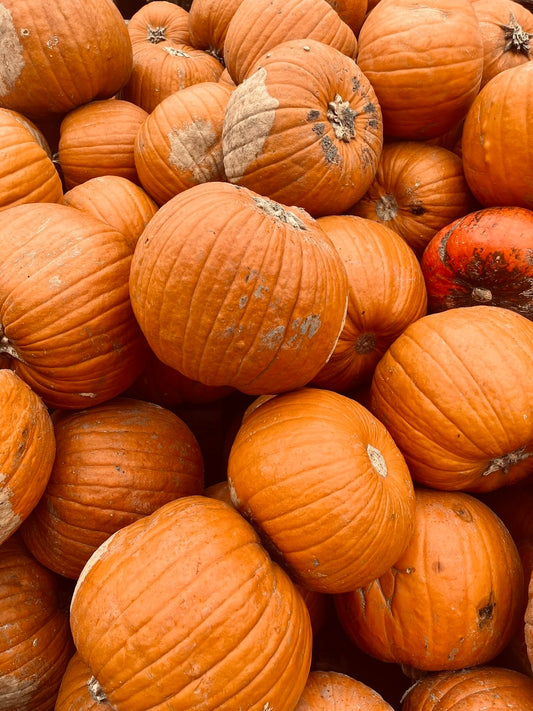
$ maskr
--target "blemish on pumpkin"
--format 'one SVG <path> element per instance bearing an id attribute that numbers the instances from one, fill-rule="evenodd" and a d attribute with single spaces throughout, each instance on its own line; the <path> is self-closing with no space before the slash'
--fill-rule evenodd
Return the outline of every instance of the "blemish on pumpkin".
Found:
<path id="1" fill-rule="evenodd" d="M 310 314 L 303 319 L 299 318 L 294 319 L 291 325 L 294 330 L 298 330 L 302 336 L 307 334 L 308 338 L 312 338 L 317 333 L 321 326 L 320 316 L 317 314 Z"/>
<path id="2" fill-rule="evenodd" d="M 320 111 L 316 110 L 317 109 L 314 109 L 310 110 L 307 116 L 307 120 L 310 121 L 316 121 L 320 116 Z"/>
<path id="3" fill-rule="evenodd" d="M 260 209 L 268 215 L 277 219 L 295 229 L 304 231 L 308 229 L 304 222 L 292 211 L 286 208 L 280 204 L 268 198 L 261 196 L 256 196 L 253 199 L 258 208 Z"/>
<path id="4" fill-rule="evenodd" d="M 439 573 L 444 569 L 442 564 L 440 560 L 438 560 L 432 563 L 432 570 L 437 573 Z"/>
<path id="5" fill-rule="evenodd" d="M 51 49 L 59 43 L 59 39 L 57 35 L 54 35 L 46 41 L 46 46 L 50 49 Z"/>
<path id="6" fill-rule="evenodd" d="M 13 492 L 11 488 L 2 484 L 6 479 L 6 474 L 0 474 L 0 484 L 2 485 L 0 489 L 0 529 L 2 530 L 4 537 L 12 533 L 19 527 L 22 522 L 21 516 L 14 512 L 12 502 Z"/>
<path id="7" fill-rule="evenodd" d="M 318 136 L 322 136 L 324 134 L 325 130 L 325 124 L 321 122 L 316 124 L 312 127 L 313 132 L 317 134 Z"/>
<path id="8" fill-rule="evenodd" d="M 327 163 L 338 163 L 340 159 L 338 151 L 332 140 L 329 136 L 324 136 L 321 141 L 321 146 L 325 156 Z"/>
<path id="9" fill-rule="evenodd" d="M 383 477 L 387 477 L 388 471 L 386 462 L 380 450 L 373 446 L 368 444 L 366 448 L 367 454 L 374 469 L 379 475 Z"/>
<path id="10" fill-rule="evenodd" d="M 453 512 L 460 518 L 465 521 L 468 522 L 472 522 L 473 518 L 470 512 L 467 510 L 458 506 L 454 507 L 452 507 Z"/>
<path id="11" fill-rule="evenodd" d="M 238 304 L 240 309 L 244 308 L 246 305 L 248 301 L 248 296 L 246 295 L 244 295 L 240 297 Z"/>
<path id="12" fill-rule="evenodd" d="M 285 332 L 285 328 L 282 324 L 272 329 L 261 337 L 261 345 L 267 346 L 269 348 L 274 349 L 278 347 L 283 339 Z"/>
<path id="13" fill-rule="evenodd" d="M 376 202 L 375 207 L 375 211 L 377 216 L 381 221 L 386 222 L 395 219 L 398 214 L 398 205 L 394 195 L 386 193 L 380 196 Z"/>
<path id="14" fill-rule="evenodd" d="M 223 175 L 223 166 L 222 151 L 218 157 L 214 149 L 218 142 L 219 138 L 211 123 L 205 119 L 200 119 L 179 130 L 175 125 L 167 135 L 169 144 L 168 163 L 179 171 L 187 171 L 191 173 L 197 183 L 206 182 Z"/>
<path id="15" fill-rule="evenodd" d="M 481 631 L 485 626 L 491 622 L 493 616 L 493 612 L 495 605 L 495 603 L 491 601 L 486 605 L 478 609 L 478 626 Z"/>
<path id="16" fill-rule="evenodd" d="M 170 55 L 175 57 L 190 58 L 191 58 L 191 55 L 184 51 L 174 47 L 168 46 L 161 48 Z"/>
<path id="17" fill-rule="evenodd" d="M 25 65 L 23 54 L 23 48 L 18 36 L 11 12 L 11 11 L 0 3 L 0 96 L 4 97 L 12 90 L 22 71 Z"/>
<path id="18" fill-rule="evenodd" d="M 49 279 L 49 283 L 50 287 L 55 288 L 57 288 L 61 286 L 62 282 L 61 278 L 57 275 L 55 275 Z"/>

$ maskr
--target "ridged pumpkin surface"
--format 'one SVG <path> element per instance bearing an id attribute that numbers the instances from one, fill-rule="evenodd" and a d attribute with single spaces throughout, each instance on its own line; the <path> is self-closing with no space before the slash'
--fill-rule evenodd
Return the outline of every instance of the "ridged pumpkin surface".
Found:
<path id="1" fill-rule="evenodd" d="M 54 711 L 112 711 L 111 705 L 104 701 L 99 701 L 91 696 L 90 689 L 92 676 L 89 669 L 80 657 L 78 653 L 74 653 L 69 661 L 62 678 L 55 705 Z"/>
<path id="2" fill-rule="evenodd" d="M 319 671 L 315 670 L 310 673 L 305 689 L 294 711 L 393 711 L 392 707 L 375 691 L 365 684 L 345 674 L 337 672 Z"/>
<path id="3" fill-rule="evenodd" d="M 228 504 L 203 496 L 183 497 L 160 508 L 157 512 L 121 529 L 94 553 L 79 579 L 71 604 L 71 626 L 78 651 L 99 683 L 111 707 L 117 711 L 154 711 L 168 706 L 176 711 L 234 711 L 240 707 L 251 711 L 293 711 L 309 674 L 311 650 L 311 626 L 305 603 L 288 576 L 269 557 L 251 526 Z"/>

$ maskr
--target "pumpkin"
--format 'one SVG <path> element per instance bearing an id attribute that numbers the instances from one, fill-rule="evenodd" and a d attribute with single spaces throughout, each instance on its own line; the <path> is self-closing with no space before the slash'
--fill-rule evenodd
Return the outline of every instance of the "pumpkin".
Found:
<path id="1" fill-rule="evenodd" d="M 44 491 L 50 476 L 55 456 L 55 437 L 50 415 L 40 398 L 33 392 L 29 386 L 12 371 L 4 368 L 0 370 L 0 397 L 2 404 L 0 411 L 0 468 L 2 473 L 0 491 L 0 544 L 8 538 L 28 516 L 36 506 Z"/>
<path id="2" fill-rule="evenodd" d="M 137 240 L 149 221 L 157 211 L 158 207 L 151 197 L 138 185 L 127 178 L 117 175 L 104 175 L 89 179 L 65 192 L 63 196 L 63 203 L 100 219 L 125 236 L 133 253 Z"/>
<path id="3" fill-rule="evenodd" d="M 154 109 L 137 133 L 134 145 L 134 159 L 140 182 L 147 193 L 160 205 L 175 195 L 199 183 L 225 180 L 222 149 L 222 129 L 225 111 L 232 89 L 222 82 L 201 82 L 175 92 L 161 101 Z"/>
<path id="4" fill-rule="evenodd" d="M 483 66 L 483 44 L 478 20 L 470 0 L 427 0 L 423 3 L 414 3 L 410 0 L 381 0 L 367 17 L 358 36 L 357 63 L 374 88 L 383 113 L 384 131 L 387 137 L 421 140 L 441 135 L 456 125 L 466 114 L 480 88 Z"/>
<path id="5" fill-rule="evenodd" d="M 470 306 L 427 315 L 408 326 L 389 348 L 376 367 L 370 390 L 369 406 L 372 412 L 384 423 L 404 455 L 414 480 L 427 486 L 450 490 L 459 489 L 478 492 L 493 490 L 527 477 L 532 472 L 531 445 L 533 437 L 533 380 L 530 366 L 533 355 L 533 323 L 516 312 L 496 306 Z"/>
<path id="6" fill-rule="evenodd" d="M 365 684 L 345 674 L 335 671 L 323 671 L 313 670 L 309 675 L 305 688 L 294 711 L 341 711 L 351 709 L 357 709 L 357 711 L 393 711 L 392 706 L 386 702 L 380 694 Z"/>
<path id="7" fill-rule="evenodd" d="M 347 314 L 343 329 L 331 356 L 311 383 L 317 386 L 342 391 L 349 391 L 369 383 L 378 362 L 389 346 L 410 323 L 425 315 L 427 302 L 425 285 L 420 265 L 415 255 L 402 238 L 386 226 L 364 218 L 350 215 L 332 215 L 319 218 L 318 222 L 332 241 L 341 256 L 348 276 L 349 298 Z"/>
<path id="8" fill-rule="evenodd" d="M 132 254 L 126 239 L 118 232 L 98 219 L 66 205 L 47 203 L 35 203 L 10 207 L 0 213 L 0 354 L 9 358 L 8 365 L 51 407 L 75 409 L 99 403 L 118 395 L 134 381 L 144 367 L 146 345 L 131 308 L 128 283 Z"/>
<path id="9" fill-rule="evenodd" d="M 138 184 L 134 155 L 134 141 L 138 132 L 148 115 L 144 109 L 128 101 L 117 99 L 90 102 L 68 113 L 61 122 L 58 149 L 58 159 L 65 186 L 67 190 L 92 178 L 107 175 L 117 175 Z"/>
<path id="10" fill-rule="evenodd" d="M 292 579 L 304 587 L 326 593 L 345 592 L 365 584 L 387 570 L 405 549 L 413 530 L 414 516 L 414 495 L 412 482 L 403 458 L 386 429 L 360 404 L 341 394 L 316 388 L 304 388 L 266 399 L 248 410 L 234 439 L 229 456 L 227 475 L 233 504 L 260 531 L 266 546 L 288 571 Z"/>
<path id="11" fill-rule="evenodd" d="M 8 711 L 54 711 L 55 701 L 65 668 L 74 651 L 69 626 L 69 619 L 64 603 L 59 578 L 36 561 L 26 549 L 16 532 L 0 545 L 0 623 L 2 627 L 2 640 L 0 646 L 0 710 Z"/>
<path id="12" fill-rule="evenodd" d="M 112 711 L 111 706 L 104 701 L 94 697 L 91 695 L 92 685 L 91 675 L 89 669 L 80 657 L 78 653 L 74 653 L 68 663 L 63 675 L 56 700 L 54 711 Z"/>
<path id="13" fill-rule="evenodd" d="M 329 3 L 347 25 L 351 28 L 357 38 L 367 14 L 369 4 L 368 0 L 328 0 Z"/>
<path id="14" fill-rule="evenodd" d="M 30 118 L 42 118 L 65 113 L 94 99 L 104 99 L 115 95 L 127 81 L 132 68 L 132 47 L 124 20 L 112 0 L 57 0 L 52 5 L 46 0 L 33 0 L 30 5 L 14 0 L 3 0 L 0 10 L 2 29 L 2 58 L 0 73 L 0 106 L 18 111 Z"/>
<path id="15" fill-rule="evenodd" d="M 385 662 L 393 662 L 422 671 L 438 671 L 473 666 L 487 663 L 503 650 L 521 623 L 523 612 L 523 570 L 516 546 L 508 530 L 492 510 L 472 495 L 457 491 L 442 491 L 417 487 L 416 492 L 416 508 L 414 532 L 406 549 L 384 575 L 366 585 L 335 597 L 335 604 L 340 621 L 350 638 L 365 652 Z"/>
<path id="16" fill-rule="evenodd" d="M 239 84 L 250 74 L 257 61 L 277 45 L 290 40 L 305 40 L 310 39 L 324 43 L 351 58 L 355 57 L 357 50 L 357 40 L 352 30 L 326 0 L 241 0 L 228 25 L 224 43 L 224 63 L 235 83 Z"/>
<path id="17" fill-rule="evenodd" d="M 93 551 L 118 529 L 152 512 L 177 497 L 203 493 L 203 460 L 198 442 L 185 422 L 171 411 L 154 404 L 129 398 L 118 397 L 100 405 L 74 412 L 54 413 L 54 428 L 57 452 L 49 481 L 39 502 L 23 525 L 21 534 L 28 548 L 42 564 L 65 577 L 76 579 Z"/>
<path id="18" fill-rule="evenodd" d="M 238 708 L 261 711 L 268 707 L 281 711 L 292 711 L 305 685 L 310 668 L 312 636 L 309 615 L 302 598 L 288 576 L 269 557 L 251 526 L 229 504 L 204 496 L 188 496 L 170 502 L 151 514 L 117 531 L 90 558 L 79 579 L 71 602 L 71 625 L 77 649 L 111 707 L 116 710 L 143 711 L 166 704 L 176 710 L 233 711 Z"/>
<path id="19" fill-rule="evenodd" d="M 276 203 L 248 189 L 221 182 L 207 182 L 189 188 L 165 203 L 144 230 L 133 256 L 130 280 L 130 297 L 137 320 L 151 348 L 159 359 L 189 378 L 211 386 L 229 386 L 250 394 L 288 390 L 308 383 L 326 361 L 339 335 L 346 312 L 347 296 L 346 274 L 341 259 L 324 232 L 306 212 Z"/>
<path id="20" fill-rule="evenodd" d="M 473 711 L 481 711 L 492 708 L 504 708 L 513 711 L 524 711 L 530 707 L 533 699 L 533 680 L 516 671 L 491 665 L 468 669 L 431 674 L 417 681 L 406 693 L 400 711 L 459 711 L 464 708 Z"/>
<path id="21" fill-rule="evenodd" d="M 0 174 L 0 210 L 16 205 L 32 202 L 61 202 L 63 193 L 61 179 L 46 148 L 45 140 L 41 133 L 19 113 L 5 108 L 0 108 L 0 149 L 2 153 L 2 160 Z"/>
<path id="22" fill-rule="evenodd" d="M 193 0 L 189 12 L 188 23 L 190 42 L 194 47 L 208 51 L 219 59 L 223 61 L 224 43 L 229 23 L 241 1 L 242 0 Z"/>
<path id="23" fill-rule="evenodd" d="M 472 192 L 482 206 L 517 206 L 533 209 L 533 140 L 530 128 L 533 122 L 533 104 L 527 100 L 533 90 L 533 62 L 529 61 L 499 73 L 483 87 L 475 99 L 465 119 L 462 137 L 462 154 L 465 177 Z"/>
<path id="24" fill-rule="evenodd" d="M 232 183 L 242 185 L 282 203 L 302 207 L 315 217 L 341 213 L 364 195 L 375 175 L 382 146 L 382 125 L 380 108 L 372 87 L 353 59 L 324 43 L 308 39 L 281 43 L 261 58 L 247 79 L 236 87 L 229 99 L 223 126 L 223 152 L 226 177 Z"/>
<path id="25" fill-rule="evenodd" d="M 530 50 L 530 42 L 533 35 L 533 15 L 530 10 L 514 0 L 472 0 L 473 8 L 479 20 L 484 49 L 484 65 L 481 85 L 482 87 L 497 74 L 507 69 L 529 61 L 533 59 L 533 55 Z"/>
<path id="26" fill-rule="evenodd" d="M 171 42 L 179 44 L 190 44 L 189 23 L 189 14 L 183 7 L 176 3 L 168 0 L 151 0 L 150 2 L 138 7 L 129 20 L 127 27 L 132 46 L 147 44 L 158 44 L 162 42 Z"/>
<path id="27" fill-rule="evenodd" d="M 430 241 L 421 259 L 421 264 L 428 295 L 429 310 L 433 312 L 459 307 L 478 305 L 492 305 L 510 309 L 529 319 L 533 319 L 533 294 L 531 288 L 533 281 L 533 262 L 531 258 L 531 250 L 533 242 L 533 211 L 521 207 L 503 206 L 486 208 L 469 213 L 455 220 L 437 232 Z"/>
<path id="28" fill-rule="evenodd" d="M 531 671 L 533 675 L 533 571 L 532 571 L 529 582 L 528 589 L 528 595 L 524 620 L 524 635 L 525 639 L 527 656 L 531 667 Z"/>
<path id="29" fill-rule="evenodd" d="M 425 247 L 438 230 L 471 211 L 477 206 L 466 182 L 460 157 L 444 147 L 413 141 L 397 141 L 383 145 L 375 177 L 364 196 L 346 212 L 374 220 L 389 227 L 400 235 L 420 258 Z"/>

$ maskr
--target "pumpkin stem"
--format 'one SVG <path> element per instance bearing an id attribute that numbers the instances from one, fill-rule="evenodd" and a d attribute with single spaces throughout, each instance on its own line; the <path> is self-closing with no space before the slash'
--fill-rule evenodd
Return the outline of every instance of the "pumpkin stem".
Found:
<path id="1" fill-rule="evenodd" d="M 308 229 L 303 221 L 298 218 L 294 213 L 285 208 L 280 204 L 263 196 L 254 197 L 254 201 L 257 206 L 268 215 L 276 218 L 289 225 L 295 229 L 304 231 Z"/>
<path id="2" fill-rule="evenodd" d="M 376 202 L 375 208 L 376 214 L 380 220 L 386 222 L 395 219 L 398 214 L 398 204 L 394 196 L 390 194 L 382 194 Z"/>
<path id="3" fill-rule="evenodd" d="M 91 676 L 87 683 L 88 690 L 91 697 L 96 703 L 103 703 L 107 702 L 107 698 L 104 692 L 97 679 L 93 676 Z"/>
<path id="4" fill-rule="evenodd" d="M 530 40 L 533 36 L 522 29 L 522 28 L 511 11 L 508 25 L 499 25 L 504 32 L 506 43 L 504 47 L 504 52 L 511 51 L 516 54 L 522 54 L 529 57 L 530 47 Z"/>
<path id="5" fill-rule="evenodd" d="M 26 363 L 25 362 L 5 334 L 3 325 L 0 322 L 0 357 L 2 354 L 6 354 L 22 363 Z"/>
<path id="6" fill-rule="evenodd" d="M 377 340 L 375 333 L 363 333 L 358 337 L 355 345 L 355 349 L 358 354 L 363 355 L 372 352 L 375 348 Z"/>
<path id="7" fill-rule="evenodd" d="M 166 36 L 167 26 L 153 26 L 148 24 L 146 28 L 146 40 L 151 43 L 157 44 L 166 40 Z"/>
<path id="8" fill-rule="evenodd" d="M 483 471 L 482 476 L 487 476 L 494 472 L 500 471 L 507 474 L 512 466 L 532 456 L 532 453 L 525 451 L 525 446 L 500 457 L 496 457 L 490 461 L 488 467 Z"/>
<path id="9" fill-rule="evenodd" d="M 355 119 L 357 114 L 350 106 L 349 101 L 344 101 L 340 95 L 336 94 L 333 101 L 328 102 L 327 117 L 331 124 L 335 135 L 337 139 L 347 142 L 355 138 Z"/>
<path id="10" fill-rule="evenodd" d="M 371 463 L 376 472 L 381 476 L 386 477 L 388 473 L 387 465 L 385 459 L 382 454 L 380 450 L 373 446 L 368 444 L 366 448 L 367 453 Z"/>
<path id="11" fill-rule="evenodd" d="M 490 289 L 481 287 L 476 287 L 472 289 L 471 297 L 473 301 L 484 304 L 492 302 L 492 293 Z"/>

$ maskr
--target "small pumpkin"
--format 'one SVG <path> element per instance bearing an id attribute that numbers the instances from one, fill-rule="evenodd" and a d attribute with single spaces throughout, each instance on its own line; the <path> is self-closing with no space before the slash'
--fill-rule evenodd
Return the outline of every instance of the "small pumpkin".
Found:
<path id="1" fill-rule="evenodd" d="M 91 694 L 93 683 L 91 674 L 88 667 L 76 651 L 69 661 L 63 675 L 55 704 L 54 711 L 112 711 L 111 706 L 105 701 L 101 699 L 99 700 L 96 693 Z"/>
<path id="2" fill-rule="evenodd" d="M 335 671 L 323 671 L 313 670 L 309 675 L 306 686 L 296 706 L 294 711 L 347 711 L 352 708 L 358 711 L 393 711 L 392 706 L 386 702 L 379 693 L 367 685 L 345 674 Z"/>
<path id="3" fill-rule="evenodd" d="M 162 42 L 173 42 L 177 44 L 190 44 L 189 23 L 189 14 L 186 9 L 177 3 L 166 0 L 151 0 L 150 2 L 136 8 L 127 25 L 128 32 L 133 48 L 137 45 L 149 44 L 156 45 Z"/>

